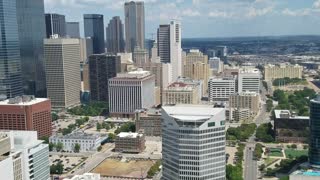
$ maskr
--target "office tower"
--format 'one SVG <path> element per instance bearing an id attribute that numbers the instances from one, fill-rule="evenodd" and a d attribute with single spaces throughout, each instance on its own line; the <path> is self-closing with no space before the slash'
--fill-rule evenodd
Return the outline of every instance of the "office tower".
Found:
<path id="1" fill-rule="evenodd" d="M 155 86 L 155 77 L 150 72 L 139 69 L 136 71 L 129 72 L 127 73 L 117 74 L 117 77 L 109 79 L 109 105 L 110 115 L 114 116 L 133 117 L 136 110 L 145 108 L 149 108 L 155 105 L 155 100 L 154 90 Z"/>
<path id="2" fill-rule="evenodd" d="M 66 24 L 65 17 L 64 15 L 56 14 L 45 14 L 46 32 L 46 37 L 49 38 L 53 35 L 57 34 L 60 37 L 65 37 L 66 35 Z"/>
<path id="3" fill-rule="evenodd" d="M 181 38 L 181 26 L 180 22 L 175 21 L 171 21 L 170 24 L 166 25 L 160 25 L 158 29 L 157 35 L 158 39 L 158 54 L 160 57 L 162 63 L 171 63 L 173 69 L 172 73 L 173 81 L 177 79 L 180 76 L 182 76 L 182 59 Z"/>
<path id="4" fill-rule="evenodd" d="M 214 57 L 216 58 L 210 58 L 209 61 L 210 70 L 211 70 L 213 74 L 218 74 L 223 72 L 223 68 L 224 64 L 221 60 L 222 59 L 218 58 Z"/>
<path id="5" fill-rule="evenodd" d="M 169 87 L 164 88 L 162 98 L 163 98 L 162 103 L 162 104 L 166 105 L 167 104 L 200 104 L 201 99 L 202 95 L 200 94 L 201 88 L 199 83 L 191 83 L 175 82 L 168 86 Z"/>
<path id="6" fill-rule="evenodd" d="M 235 93 L 230 95 L 229 98 L 229 107 L 231 108 L 246 109 L 250 109 L 250 114 L 253 116 L 257 115 L 260 109 L 260 97 L 259 93 L 253 92 L 243 92 L 241 93 Z"/>
<path id="7" fill-rule="evenodd" d="M 164 106 L 162 110 L 162 169 L 163 171 L 162 176 L 163 180 L 193 179 L 216 180 L 225 180 L 225 167 L 226 163 L 225 154 L 225 110 L 222 108 L 212 108 L 212 106 L 204 105 L 176 105 L 172 106 Z"/>
<path id="8" fill-rule="evenodd" d="M 241 69 L 239 74 L 238 81 L 238 92 L 247 92 L 245 91 L 260 93 L 260 81 L 261 75 L 259 70 L 258 69 L 254 69 L 248 68 L 250 69 Z"/>
<path id="9" fill-rule="evenodd" d="M 216 51 L 214 49 L 210 49 L 208 50 L 207 50 L 206 54 L 207 54 L 209 58 L 213 58 L 216 57 Z"/>
<path id="10" fill-rule="evenodd" d="M 44 39 L 44 52 L 46 67 L 47 89 L 47 95 L 51 100 L 53 108 L 59 109 L 62 108 L 67 108 L 76 105 L 80 104 L 80 91 L 81 87 L 80 70 L 80 65 L 79 61 L 80 57 L 80 50 L 79 39 Z"/>
<path id="11" fill-rule="evenodd" d="M 0 31 L 2 38 L 0 42 L 0 95 L 4 95 L 8 97 L 13 97 L 18 96 L 23 94 L 22 82 L 21 69 L 21 64 L 19 42 L 18 26 L 17 21 L 16 2 L 11 0 L 0 0 L 0 16 L 3 19 L 0 21 L 1 27 Z"/>
<path id="12" fill-rule="evenodd" d="M 150 62 L 149 60 L 149 56 L 147 51 L 144 49 L 142 49 L 138 47 L 137 46 L 134 50 L 133 55 L 133 62 L 134 62 L 136 66 L 140 66 L 142 65 Z"/>
<path id="13" fill-rule="evenodd" d="M 158 44 L 159 43 L 155 42 L 154 41 L 153 46 L 151 49 L 151 54 L 150 58 L 151 62 L 158 63 L 162 62 L 161 61 L 161 60 L 158 54 Z"/>
<path id="14" fill-rule="evenodd" d="M 124 35 L 123 28 L 124 28 L 121 20 L 119 16 L 115 16 L 110 20 L 107 28 L 106 29 L 107 50 L 108 53 L 112 53 L 116 55 L 117 53 L 124 52 L 125 48 Z"/>
<path id="15" fill-rule="evenodd" d="M 130 2 L 126 2 L 124 6 L 125 12 L 125 24 L 126 48 L 126 52 L 133 52 L 134 48 L 137 46 L 141 48 L 144 48 L 145 38 L 145 19 L 144 2 L 136 2 L 132 1 Z"/>
<path id="16" fill-rule="evenodd" d="M 303 74 L 303 67 L 298 65 L 283 64 L 277 65 L 273 65 L 269 64 L 264 67 L 264 79 L 267 81 L 272 81 L 276 79 L 283 78 L 297 78 L 301 79 Z"/>
<path id="17" fill-rule="evenodd" d="M 43 40 L 46 36 L 45 22 L 44 11 L 44 2 L 41 0 L 21 0 L 16 4 L 17 8 L 17 16 L 19 37 L 20 47 L 21 60 L 21 64 L 23 83 L 24 94 L 33 95 L 40 97 L 46 97 L 46 83 L 44 62 L 43 51 Z"/>
<path id="18" fill-rule="evenodd" d="M 133 60 L 132 53 L 117 53 L 118 56 L 120 56 L 121 62 L 121 72 L 123 73 L 131 71 L 134 69 L 136 69 L 136 67 L 134 65 Z"/>
<path id="19" fill-rule="evenodd" d="M 7 130 L 28 130 L 37 131 L 39 137 L 50 137 L 52 133 L 51 116 L 51 103 L 49 99 L 43 98 L 35 98 L 32 96 L 21 96 L 1 101 L 0 102 L 0 129 Z"/>
<path id="20" fill-rule="evenodd" d="M 226 46 L 218 46 L 216 47 L 215 56 L 223 60 L 226 60 L 227 54 L 228 51 Z"/>
<path id="21" fill-rule="evenodd" d="M 108 102 L 108 80 L 111 78 L 116 77 L 117 73 L 121 73 L 121 64 L 120 59 L 119 57 L 114 55 L 100 54 L 101 55 L 94 54 L 89 57 L 89 78 L 90 86 L 91 100 L 96 101 L 103 101 Z"/>
<path id="22" fill-rule="evenodd" d="M 219 101 L 228 101 L 230 95 L 235 93 L 236 91 L 236 78 L 232 77 L 211 77 L 208 83 L 208 88 L 209 100 L 210 102 Z"/>
<path id="23" fill-rule="evenodd" d="M 79 22 L 66 22 L 66 35 L 71 38 L 80 38 L 80 27 Z"/>
<path id="24" fill-rule="evenodd" d="M 93 54 L 92 39 L 90 38 L 81 38 L 79 39 L 80 43 L 80 61 L 81 63 L 85 63 L 88 59 L 89 56 Z"/>
<path id="25" fill-rule="evenodd" d="M 7 180 L 29 180 L 33 179 L 40 180 L 46 180 L 50 179 L 50 174 L 49 151 L 48 144 L 44 144 L 43 141 L 39 140 L 35 131 L 5 131 L 1 130 L 0 133 L 0 147 L 4 150 L 0 155 L 0 179 Z"/>
<path id="26" fill-rule="evenodd" d="M 160 109 L 150 108 L 151 109 L 147 109 L 137 110 L 135 113 L 135 117 L 134 119 L 136 127 L 136 131 L 138 131 L 142 130 L 146 136 L 161 136 L 161 111 Z"/>
<path id="27" fill-rule="evenodd" d="M 310 105 L 310 130 L 309 149 L 309 161 L 311 165 L 318 167 L 320 166 L 320 150 L 319 146 L 320 134 L 319 130 L 320 126 L 320 95 L 318 95 L 315 99 L 311 100 Z"/>
<path id="28" fill-rule="evenodd" d="M 104 22 L 103 15 L 97 14 L 84 14 L 84 29 L 85 37 L 91 37 L 93 45 L 93 54 L 100 54 L 105 52 L 105 48 L 104 29 Z"/>
<path id="29" fill-rule="evenodd" d="M 199 63 L 203 63 L 208 64 L 208 57 L 209 56 L 205 55 L 197 49 L 192 49 L 186 56 L 184 67 L 184 76 L 186 77 L 193 78 L 194 76 L 194 64 Z"/>

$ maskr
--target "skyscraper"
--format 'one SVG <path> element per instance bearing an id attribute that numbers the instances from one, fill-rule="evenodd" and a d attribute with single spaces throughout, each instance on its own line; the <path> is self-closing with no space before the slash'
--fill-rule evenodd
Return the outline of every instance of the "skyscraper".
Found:
<path id="1" fill-rule="evenodd" d="M 21 58 L 22 75 L 23 79 L 23 85 L 24 93 L 30 95 L 34 95 L 38 97 L 46 97 L 46 83 L 44 62 L 43 51 L 43 40 L 46 36 L 44 9 L 44 4 L 43 0 L 19 0 L 17 4 L 17 16 L 19 33 L 19 37 Z"/>
<path id="2" fill-rule="evenodd" d="M 107 49 L 108 53 L 111 53 L 116 54 L 122 52 L 124 52 L 124 40 L 123 25 L 119 16 L 114 16 L 110 21 L 107 28 L 106 29 Z"/>
<path id="3" fill-rule="evenodd" d="M 100 55 L 94 54 L 89 57 L 89 76 L 91 99 L 94 101 L 103 101 L 108 102 L 108 80 L 111 78 L 116 77 L 117 73 L 120 73 L 121 69 L 121 66 L 120 57 L 114 55 L 98 54 Z"/>
<path id="4" fill-rule="evenodd" d="M 79 39 L 44 39 L 44 51 L 46 67 L 47 91 L 48 96 L 52 103 L 52 107 L 57 109 L 64 108 L 80 104 L 80 91 L 81 87 L 80 70 L 80 50 Z"/>
<path id="5" fill-rule="evenodd" d="M 65 37 L 66 35 L 66 24 L 65 17 L 64 15 L 56 14 L 45 14 L 46 32 L 46 37 L 49 38 L 50 38 L 50 36 L 57 34 L 60 36 L 58 37 Z"/>
<path id="6" fill-rule="evenodd" d="M 137 46 L 141 47 L 139 48 L 144 48 L 145 38 L 145 19 L 144 2 L 136 2 L 132 1 L 130 2 L 126 2 L 124 7 L 125 11 L 125 23 L 126 43 L 126 51 L 129 52 L 133 52 L 134 48 Z"/>
<path id="7" fill-rule="evenodd" d="M 19 43 L 18 24 L 17 25 L 16 1 L 8 0 L 0 0 L 0 27 L 1 25 L 0 32 L 1 36 L 0 45 L 0 94 L 5 95 L 8 97 L 13 97 L 18 96 L 23 94 L 22 82 L 21 69 L 21 64 Z"/>
<path id="8" fill-rule="evenodd" d="M 181 38 L 181 26 L 180 22 L 175 21 L 171 21 L 169 25 L 160 25 L 157 35 L 158 39 L 158 53 L 162 62 L 165 63 L 171 63 L 173 69 L 172 74 L 173 80 L 175 80 L 180 76 L 182 76 L 182 59 Z"/>
<path id="9" fill-rule="evenodd" d="M 185 180 L 189 179 L 196 180 L 225 180 L 225 167 L 226 163 L 225 154 L 225 110 L 222 108 L 213 108 L 208 105 L 183 105 L 165 106 L 162 109 L 162 163 L 163 167 L 162 180 Z"/>
<path id="10" fill-rule="evenodd" d="M 93 44 L 93 54 L 100 54 L 105 52 L 104 32 L 104 20 L 103 15 L 97 14 L 84 14 L 84 29 L 85 37 L 91 37 Z"/>
<path id="11" fill-rule="evenodd" d="M 246 69 L 241 69 L 238 78 L 238 91 L 239 93 L 249 91 L 249 92 L 253 92 L 260 93 L 260 87 L 261 79 L 260 81 L 261 76 L 260 72 L 258 69 L 252 68 L 244 68 Z"/>
<path id="12" fill-rule="evenodd" d="M 320 95 L 318 95 L 316 99 L 311 100 L 310 107 L 310 131 L 309 150 L 309 160 L 310 164 L 319 167 L 320 165 L 320 134 L 319 130 L 320 126 Z"/>
<path id="13" fill-rule="evenodd" d="M 80 38 L 80 29 L 79 22 L 66 22 L 66 35 L 70 37 L 71 38 Z"/>

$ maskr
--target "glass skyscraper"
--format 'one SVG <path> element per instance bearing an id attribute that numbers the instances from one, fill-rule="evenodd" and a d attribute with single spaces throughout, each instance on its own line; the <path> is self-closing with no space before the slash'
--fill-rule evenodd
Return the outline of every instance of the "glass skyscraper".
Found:
<path id="1" fill-rule="evenodd" d="M 46 37 L 49 38 L 50 38 L 51 35 L 55 35 L 56 34 L 60 36 L 61 37 L 65 37 L 66 35 L 66 22 L 65 17 L 64 15 L 56 14 L 45 14 L 46 33 Z"/>
<path id="2" fill-rule="evenodd" d="M 46 97 L 46 83 L 44 62 L 43 51 L 43 40 L 46 36 L 46 32 L 44 10 L 44 0 L 19 0 L 17 4 L 17 15 L 20 47 L 23 84 L 24 93 L 30 95 L 35 95 L 38 97 Z"/>
<path id="3" fill-rule="evenodd" d="M 319 168 L 320 164 L 320 95 L 318 95 L 318 97 L 312 100 L 311 99 L 310 108 L 310 131 L 309 150 L 309 161 L 311 165 L 318 166 Z"/>
<path id="4" fill-rule="evenodd" d="M 0 0 L 0 32 L 1 36 L 0 45 L 0 94 L 5 95 L 8 97 L 13 97 L 18 96 L 23 94 L 22 84 L 21 69 L 21 64 L 19 44 L 18 26 L 17 22 L 16 5 L 16 0 Z"/>
<path id="5" fill-rule="evenodd" d="M 104 24 L 103 15 L 95 14 L 85 14 L 84 17 L 84 29 L 85 37 L 91 37 L 93 44 L 93 53 L 96 54 L 100 54 L 105 52 L 105 48 L 104 29 Z"/>

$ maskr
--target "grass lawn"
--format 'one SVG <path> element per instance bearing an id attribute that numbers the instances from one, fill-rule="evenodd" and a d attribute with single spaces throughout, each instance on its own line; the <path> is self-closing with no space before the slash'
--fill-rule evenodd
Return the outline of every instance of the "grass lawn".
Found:
<path id="1" fill-rule="evenodd" d="M 264 162 L 264 163 L 266 166 L 267 167 L 278 160 L 279 159 L 271 158 L 267 158 Z"/>
<path id="2" fill-rule="evenodd" d="M 298 150 L 290 149 L 286 149 L 285 152 L 287 158 L 289 158 L 289 156 L 293 156 L 291 157 L 294 158 L 304 155 L 308 155 L 308 150 Z"/>
<path id="3" fill-rule="evenodd" d="M 274 151 L 275 152 L 271 152 L 270 151 L 269 156 L 279 157 L 283 157 L 283 156 L 282 152 Z"/>

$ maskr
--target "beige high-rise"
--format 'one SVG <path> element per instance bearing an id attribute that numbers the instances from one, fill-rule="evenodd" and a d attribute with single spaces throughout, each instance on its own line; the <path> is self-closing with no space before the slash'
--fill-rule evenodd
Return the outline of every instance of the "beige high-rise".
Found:
<path id="1" fill-rule="evenodd" d="M 162 103 L 165 105 L 172 104 L 199 104 L 201 99 L 200 93 L 200 85 L 195 83 L 196 84 L 188 84 L 181 82 L 175 82 L 171 84 L 171 85 L 164 89 L 163 94 L 163 99 Z"/>
<path id="2" fill-rule="evenodd" d="M 68 108 L 68 107 L 80 104 L 80 91 L 81 87 L 80 70 L 80 65 L 79 61 L 80 57 L 80 44 L 79 39 L 44 39 L 44 53 L 46 69 L 47 91 L 47 95 L 51 100 L 53 108 Z"/>
<path id="3" fill-rule="evenodd" d="M 264 67 L 264 79 L 267 81 L 271 81 L 280 78 L 286 78 L 284 77 L 293 78 L 302 78 L 303 71 L 303 67 L 298 65 L 285 65 L 287 64 L 273 65 L 269 64 Z"/>
<path id="4" fill-rule="evenodd" d="M 258 93 L 254 92 L 241 92 L 243 93 L 238 93 L 230 95 L 229 100 L 229 104 L 230 108 L 246 109 L 250 109 L 251 114 L 255 115 L 259 112 L 260 106 L 260 96 Z"/>

